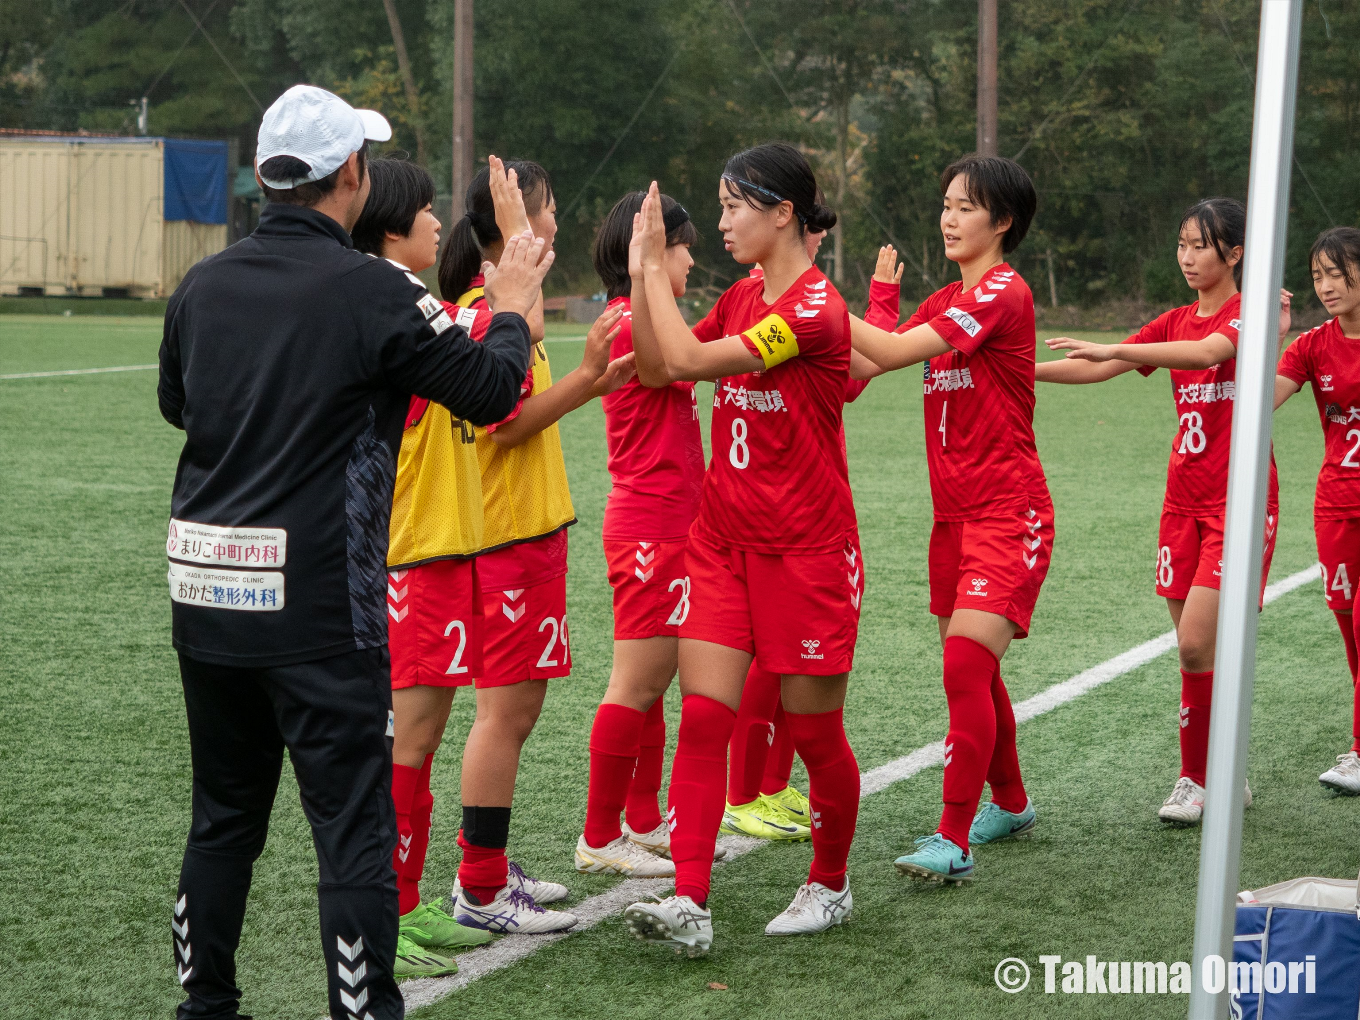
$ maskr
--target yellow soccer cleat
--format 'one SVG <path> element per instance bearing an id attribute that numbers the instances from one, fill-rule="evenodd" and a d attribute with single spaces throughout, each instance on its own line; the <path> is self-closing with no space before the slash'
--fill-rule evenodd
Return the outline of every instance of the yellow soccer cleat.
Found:
<path id="1" fill-rule="evenodd" d="M 720 827 L 720 834 L 746 836 L 774 841 L 805 841 L 810 839 L 810 826 L 790 821 L 780 810 L 773 807 L 762 798 L 741 805 L 727 804 Z"/>
<path id="2" fill-rule="evenodd" d="M 782 817 L 787 823 L 807 827 L 811 825 L 811 811 L 809 799 L 790 784 L 776 794 L 761 794 L 759 799 L 764 801 L 772 816 L 776 818 Z"/>

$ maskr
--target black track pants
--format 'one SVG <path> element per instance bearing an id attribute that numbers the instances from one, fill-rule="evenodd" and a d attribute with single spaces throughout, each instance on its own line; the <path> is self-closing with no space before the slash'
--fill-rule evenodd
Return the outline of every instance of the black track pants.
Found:
<path id="1" fill-rule="evenodd" d="M 392 974 L 398 927 L 398 900 L 391 860 L 397 836 L 391 793 L 390 674 L 386 647 L 287 666 L 245 668 L 210 665 L 180 655 L 193 763 L 193 817 L 174 907 L 174 964 L 188 998 L 178 1009 L 179 1020 L 237 1017 L 240 992 L 236 984 L 235 959 L 254 862 L 263 849 L 286 746 L 312 832 L 319 865 L 320 930 L 328 982 L 330 1015 L 341 1020 L 396 1020 L 404 1015 L 403 1002 Z"/>

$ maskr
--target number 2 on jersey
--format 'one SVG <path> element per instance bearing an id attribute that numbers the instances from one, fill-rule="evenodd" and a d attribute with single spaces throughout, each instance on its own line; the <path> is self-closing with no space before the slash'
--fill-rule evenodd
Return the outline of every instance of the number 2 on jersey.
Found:
<path id="1" fill-rule="evenodd" d="M 1355 440 L 1340 463 L 1340 466 L 1356 468 L 1360 468 L 1360 464 L 1355 459 L 1358 451 L 1360 452 L 1360 429 L 1350 429 L 1346 434 L 1346 441 Z"/>

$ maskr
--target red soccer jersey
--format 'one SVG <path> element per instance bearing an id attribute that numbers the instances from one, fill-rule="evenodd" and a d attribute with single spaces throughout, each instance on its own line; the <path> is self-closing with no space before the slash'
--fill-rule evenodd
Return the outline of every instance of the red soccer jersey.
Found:
<path id="1" fill-rule="evenodd" d="M 1170 370 L 1179 428 L 1173 441 L 1168 470 L 1164 510 L 1194 516 L 1217 516 L 1225 513 L 1232 416 L 1235 399 L 1235 357 L 1206 370 Z M 1208 316 L 1198 316 L 1198 302 L 1167 311 L 1122 342 L 1134 344 L 1203 340 L 1213 334 L 1223 335 L 1236 347 L 1240 322 L 1240 295 L 1234 294 L 1217 312 Z M 1267 506 L 1273 510 L 1278 507 L 1278 480 L 1272 452 Z M 1137 370 L 1146 377 L 1157 369 L 1141 365 Z"/>
<path id="2" fill-rule="evenodd" d="M 613 483 L 604 512 L 603 539 L 623 541 L 677 541 L 685 538 L 698 510 L 704 472 L 703 452 L 694 382 L 676 382 L 661 388 L 647 388 L 635 378 L 602 399 L 605 417 L 609 472 Z M 611 346 L 611 360 L 632 352 L 630 298 L 622 297 L 611 300 L 609 307 L 620 305 L 625 309 L 621 327 Z"/>
<path id="3" fill-rule="evenodd" d="M 924 368 L 925 441 L 936 521 L 967 521 L 1022 512 L 1051 503 L 1032 427 L 1034 403 L 1035 324 L 1032 295 L 1025 281 L 1005 263 L 988 270 L 972 290 L 965 291 L 961 282 L 952 283 L 929 296 L 896 332 L 927 324 L 954 348 L 927 361 Z"/>
<path id="4" fill-rule="evenodd" d="M 749 552 L 797 554 L 837 551 L 857 525 L 840 436 L 850 353 L 849 315 L 842 298 L 822 272 L 813 266 L 771 304 L 764 303 L 764 279 L 745 278 L 728 289 L 693 332 L 702 343 L 738 334 L 768 368 L 717 380 L 712 419 L 713 455 L 704 482 L 697 526 L 718 543 Z"/>
<path id="5" fill-rule="evenodd" d="M 1360 339 L 1346 337 L 1335 317 L 1323 325 L 1302 334 L 1285 350 L 1276 371 L 1300 385 L 1311 382 L 1324 436 L 1325 453 L 1316 488 L 1314 513 L 1317 520 L 1334 520 L 1360 517 Z"/>

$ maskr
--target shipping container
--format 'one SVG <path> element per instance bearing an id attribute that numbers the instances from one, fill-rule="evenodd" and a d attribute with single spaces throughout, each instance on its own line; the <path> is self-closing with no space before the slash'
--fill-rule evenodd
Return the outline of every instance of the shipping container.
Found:
<path id="1" fill-rule="evenodd" d="M 168 297 L 194 262 L 227 246 L 227 143 L 156 138 L 115 138 L 0 136 L 0 295 Z"/>

